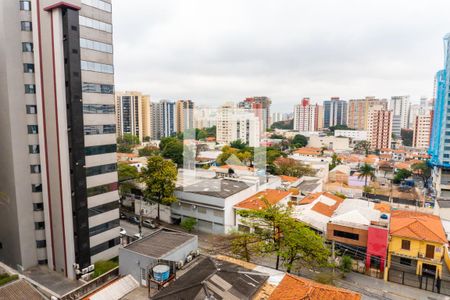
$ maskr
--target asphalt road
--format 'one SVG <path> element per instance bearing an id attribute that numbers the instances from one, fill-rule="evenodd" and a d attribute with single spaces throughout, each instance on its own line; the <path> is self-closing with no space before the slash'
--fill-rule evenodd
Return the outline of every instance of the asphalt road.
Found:
<path id="1" fill-rule="evenodd" d="M 129 236 L 133 236 L 135 234 L 139 232 L 138 225 L 134 224 L 131 223 L 126 220 L 120 220 L 120 227 L 121 227 L 126 230 L 126 234 Z M 142 227 L 142 232 L 144 236 L 154 232 L 155 230 L 156 229 L 151 229 L 146 227 Z"/>

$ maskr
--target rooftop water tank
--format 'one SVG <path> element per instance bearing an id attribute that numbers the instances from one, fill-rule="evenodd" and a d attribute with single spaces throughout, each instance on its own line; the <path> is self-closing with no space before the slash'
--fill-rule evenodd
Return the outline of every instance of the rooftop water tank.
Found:
<path id="1" fill-rule="evenodd" d="M 166 281 L 169 277 L 170 273 L 170 269 L 168 265 L 158 265 L 153 268 L 153 276 L 155 280 L 159 282 Z"/>

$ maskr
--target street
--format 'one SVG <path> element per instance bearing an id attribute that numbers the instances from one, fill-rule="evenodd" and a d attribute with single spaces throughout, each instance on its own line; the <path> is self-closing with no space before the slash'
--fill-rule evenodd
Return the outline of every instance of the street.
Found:
<path id="1" fill-rule="evenodd" d="M 121 227 L 126 230 L 126 234 L 129 236 L 133 236 L 135 234 L 139 232 L 138 225 L 134 224 L 131 223 L 126 220 L 120 220 L 120 227 Z M 155 231 L 155 229 L 151 229 L 146 227 L 142 227 L 142 232 L 143 236 L 145 236 Z"/>

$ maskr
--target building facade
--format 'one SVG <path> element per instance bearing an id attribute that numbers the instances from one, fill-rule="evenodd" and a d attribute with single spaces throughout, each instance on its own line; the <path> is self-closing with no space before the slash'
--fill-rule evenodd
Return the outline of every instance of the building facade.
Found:
<path id="1" fill-rule="evenodd" d="M 389 110 L 384 110 L 379 108 L 370 110 L 369 114 L 368 125 L 368 139 L 371 145 L 371 149 L 375 149 L 390 148 L 392 137 L 393 124 L 392 123 L 393 117 L 393 113 Z"/>
<path id="2" fill-rule="evenodd" d="M 111 4 L 109 0 L 69 0 L 64 2 L 49 0 L 34 0 L 30 1 L 0 1 L 0 36 L 9 42 L 0 48 L 0 135 L 2 139 L 0 150 L 4 169 L 0 174 L 0 188 L 2 195 L 0 238 L 0 259 L 11 266 L 23 270 L 39 264 L 73 278 L 96 261 L 117 256 L 119 240 L 119 218 L 116 163 L 116 129 L 114 109 L 114 81 Z"/>
<path id="3" fill-rule="evenodd" d="M 264 133 L 268 127 L 271 121 L 270 120 L 271 115 L 270 114 L 271 99 L 265 96 L 257 96 L 253 97 L 250 97 L 238 103 L 239 108 L 252 110 L 252 111 L 258 118 L 260 123 L 259 126 L 261 133 Z"/>
<path id="4" fill-rule="evenodd" d="M 418 115 L 413 118 L 413 147 L 419 148 L 428 149 L 430 140 L 431 132 L 431 116 L 429 112 L 427 113 L 422 115 Z"/>
<path id="5" fill-rule="evenodd" d="M 338 98 L 340 97 L 333 97 L 329 100 L 324 100 L 324 115 L 323 128 L 327 128 L 338 125 L 347 125 L 347 102 Z"/>
<path id="6" fill-rule="evenodd" d="M 312 105 L 309 98 L 303 98 L 300 104 L 294 106 L 294 119 L 293 130 L 301 132 L 309 131 L 313 131 L 317 130 L 318 113 L 318 109 L 317 105 Z"/>
<path id="7" fill-rule="evenodd" d="M 179 132 L 183 132 L 186 130 L 194 128 L 194 102 L 190 100 L 178 100 L 176 103 L 176 131 Z"/>
<path id="8" fill-rule="evenodd" d="M 172 101 L 166 100 L 160 100 L 160 102 L 150 104 L 150 118 L 151 138 L 157 140 L 158 140 L 164 137 L 168 137 L 173 136 L 176 132 L 177 125 L 176 118 L 176 103 Z"/>
<path id="9" fill-rule="evenodd" d="M 367 130 L 368 126 L 368 115 L 371 108 L 380 104 L 386 111 L 387 107 L 387 101 L 384 99 L 377 99 L 374 97 L 367 97 L 363 99 L 357 99 L 349 100 L 348 107 L 348 118 L 347 127 L 357 130 Z"/>
<path id="10" fill-rule="evenodd" d="M 133 91 L 128 91 L 124 92 L 117 92 L 115 95 L 116 117 L 117 128 L 116 131 L 117 137 L 127 133 L 137 136 L 142 141 L 145 137 L 150 136 L 150 127 L 149 96 L 142 95 L 142 93 Z"/>
<path id="11" fill-rule="evenodd" d="M 401 137 L 401 128 L 408 128 L 409 122 L 409 113 L 410 109 L 409 96 L 394 96 L 390 98 L 389 106 L 389 110 L 392 110 L 393 114 L 393 132 L 397 137 Z"/>

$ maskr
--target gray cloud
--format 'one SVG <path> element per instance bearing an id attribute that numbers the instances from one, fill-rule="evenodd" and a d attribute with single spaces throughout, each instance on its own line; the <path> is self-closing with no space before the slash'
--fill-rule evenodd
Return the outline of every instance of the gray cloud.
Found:
<path id="1" fill-rule="evenodd" d="M 432 97 L 434 73 L 443 65 L 442 37 L 450 28 L 450 2 L 442 0 L 429 1 L 383 0 L 318 0 L 314 1 L 298 0 L 265 1 L 261 0 L 168 0 L 160 1 L 138 0 L 113 0 L 116 85 L 118 90 L 140 90 L 151 95 L 152 100 L 190 98 L 201 104 L 218 104 L 227 100 L 237 101 L 247 96 L 266 95 L 272 98 L 275 111 L 290 111 L 297 101 L 307 95 L 317 102 L 335 95 L 346 99 L 372 95 L 382 97 L 409 93 L 414 101 L 423 95 Z"/>

